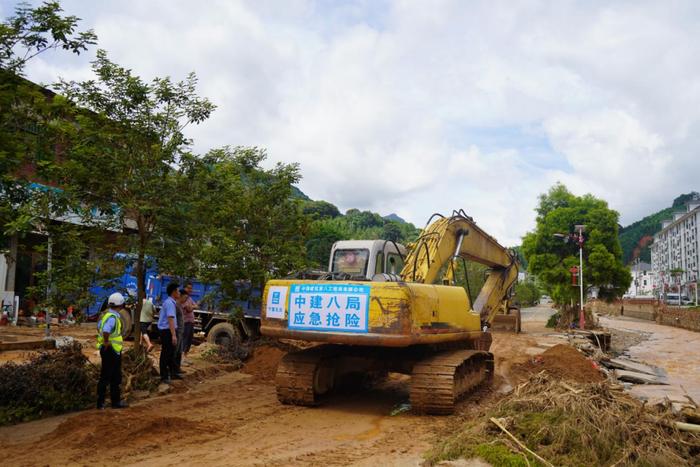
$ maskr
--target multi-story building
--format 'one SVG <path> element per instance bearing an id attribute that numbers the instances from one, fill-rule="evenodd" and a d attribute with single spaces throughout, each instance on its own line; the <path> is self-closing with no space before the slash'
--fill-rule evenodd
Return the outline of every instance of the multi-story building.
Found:
<path id="1" fill-rule="evenodd" d="M 678 292 L 680 287 L 681 293 L 690 297 L 694 296 L 700 273 L 700 199 L 696 199 L 686 203 L 686 211 L 674 213 L 673 219 L 662 221 L 662 230 L 654 236 L 654 240 L 651 247 L 652 272 L 656 278 L 655 289 L 658 294 L 670 291 Z"/>
<path id="2" fill-rule="evenodd" d="M 653 295 L 655 282 L 655 279 L 651 264 L 645 262 L 637 261 L 631 266 L 632 282 L 626 295 L 633 297 L 638 296 L 649 296 Z"/>

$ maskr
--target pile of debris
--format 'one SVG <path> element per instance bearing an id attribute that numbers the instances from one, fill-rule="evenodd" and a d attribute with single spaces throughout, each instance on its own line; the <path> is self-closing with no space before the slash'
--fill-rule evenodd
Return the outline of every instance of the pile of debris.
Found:
<path id="1" fill-rule="evenodd" d="M 607 381 L 587 384 L 556 378 L 542 371 L 518 386 L 498 403 L 494 409 L 478 419 L 468 421 L 459 432 L 441 443 L 428 457 L 431 464 L 448 459 L 480 457 L 494 465 L 530 465 L 538 463 L 545 465 L 651 465 L 664 466 L 697 465 L 700 461 L 700 434 L 687 431 L 682 418 L 663 406 L 650 408 Z"/>
<path id="2" fill-rule="evenodd" d="M 225 344 L 221 344 L 202 343 L 198 348 L 200 358 L 213 363 L 233 364 L 237 369 L 242 366 L 244 361 L 248 359 L 252 352 L 250 344 L 237 342 Z"/>
<path id="3" fill-rule="evenodd" d="M 10 362 L 0 366 L 0 425 L 21 422 L 41 417 L 85 408 L 94 404 L 97 378 L 99 372 L 88 360 L 82 352 L 81 345 L 77 342 L 72 342 L 57 350 L 42 352 L 32 357 L 29 362 L 18 364 Z"/>
<path id="4" fill-rule="evenodd" d="M 600 372 L 598 366 L 594 361 L 589 359 L 576 349 L 566 344 L 558 344 L 535 356 L 528 361 L 522 364 L 514 365 L 511 370 L 515 379 L 520 381 L 529 379 L 531 375 L 543 371 L 553 377 L 585 383 L 588 382 L 598 382 L 604 380 L 605 376 Z"/>
<path id="5" fill-rule="evenodd" d="M 602 372 L 611 379 L 620 382 L 627 388 L 632 384 L 647 384 L 664 385 L 668 384 L 666 371 L 661 368 L 636 361 L 624 354 L 615 357 L 609 353 L 611 341 L 609 332 L 599 331 L 577 331 L 566 336 L 570 344 L 592 360 L 598 363 Z"/>
<path id="6" fill-rule="evenodd" d="M 158 372 L 153 361 L 143 348 L 131 348 L 122 353 L 122 382 L 121 389 L 123 398 L 128 398 L 129 394 L 134 391 L 153 391 L 158 387 L 159 379 Z"/>

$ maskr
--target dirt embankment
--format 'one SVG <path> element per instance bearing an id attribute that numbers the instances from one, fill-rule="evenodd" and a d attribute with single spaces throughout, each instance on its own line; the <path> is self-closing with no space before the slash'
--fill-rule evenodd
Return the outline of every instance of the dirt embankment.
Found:
<path id="1" fill-rule="evenodd" d="M 598 382 L 604 380 L 604 376 L 598 369 L 595 363 L 587 358 L 571 346 L 559 344 L 552 347 L 541 354 L 533 357 L 528 361 L 524 363 L 514 365 L 512 368 L 513 377 L 517 380 L 526 380 L 532 375 L 543 371 L 555 378 L 565 380 L 570 380 L 583 383 Z"/>
<path id="2" fill-rule="evenodd" d="M 274 381 L 279 362 L 287 352 L 275 346 L 259 346 L 254 348 L 251 357 L 245 363 L 241 371 L 244 373 L 252 375 L 256 380 L 270 382 Z"/>

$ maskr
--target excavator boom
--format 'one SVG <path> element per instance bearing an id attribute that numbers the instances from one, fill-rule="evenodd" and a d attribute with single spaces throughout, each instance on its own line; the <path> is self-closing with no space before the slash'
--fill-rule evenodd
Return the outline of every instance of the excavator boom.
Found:
<path id="1" fill-rule="evenodd" d="M 471 308 L 481 316 L 482 321 L 491 324 L 497 312 L 506 313 L 508 309 L 509 291 L 517 279 L 518 267 L 515 255 L 476 225 L 472 218 L 461 212 L 457 212 L 448 218 L 442 216 L 426 228 L 416 242 L 407 257 L 400 275 L 404 281 L 430 284 L 437 283 L 453 285 L 457 259 L 462 258 L 482 264 L 490 268 L 490 274 L 475 301 L 470 304 Z"/>

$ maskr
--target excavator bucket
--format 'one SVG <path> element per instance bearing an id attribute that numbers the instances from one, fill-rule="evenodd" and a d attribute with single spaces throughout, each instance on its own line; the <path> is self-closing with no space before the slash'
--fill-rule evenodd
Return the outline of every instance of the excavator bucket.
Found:
<path id="1" fill-rule="evenodd" d="M 516 333 L 521 333 L 521 314 L 519 308 L 510 308 L 507 314 L 496 314 L 493 320 L 491 330 L 499 330 Z"/>

